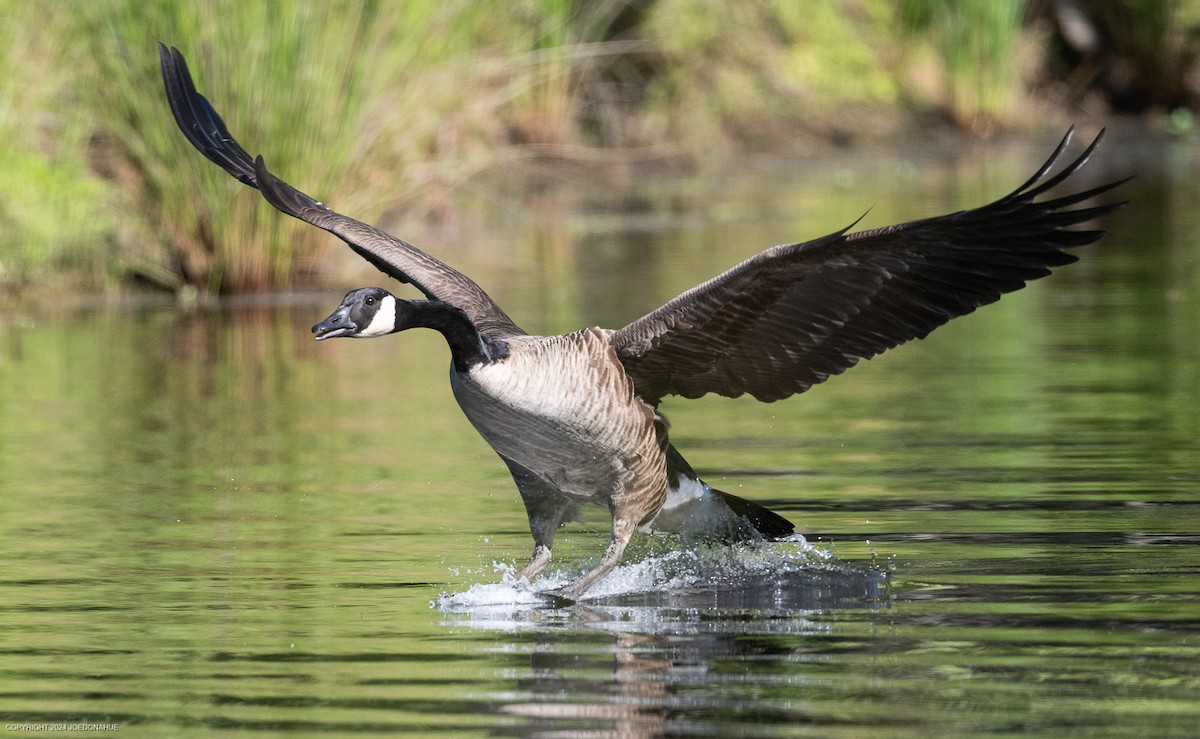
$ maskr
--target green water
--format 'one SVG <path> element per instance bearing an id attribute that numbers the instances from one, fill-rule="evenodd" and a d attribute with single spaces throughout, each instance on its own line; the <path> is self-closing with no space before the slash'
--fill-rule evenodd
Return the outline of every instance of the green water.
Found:
<path id="1" fill-rule="evenodd" d="M 738 735 L 878 737 L 948 735 L 1192 736 L 1200 722 L 1200 278 L 1195 150 L 1180 144 L 1154 145 L 1116 138 L 1100 151 L 1096 177 L 1140 171 L 1105 240 L 1060 274 L 787 402 L 765 405 L 742 399 L 668 400 L 674 442 L 711 483 L 770 505 L 797 522 L 814 546 L 676 555 L 656 540 L 639 540 L 616 583 L 576 609 L 488 601 L 503 567 L 522 564 L 531 547 L 521 505 L 506 471 L 457 410 L 446 382 L 447 352 L 436 336 L 416 333 L 377 341 L 313 342 L 307 328 L 337 303 L 338 292 L 186 310 L 168 304 L 15 306 L 0 316 L 0 718 L 14 736 L 27 724 L 116 724 L 120 735 L 167 736 L 313 734 L 576 736 Z M 620 324 L 762 247 L 839 228 L 868 209 L 871 226 L 977 204 L 1019 183 L 1048 148 L 1041 142 L 965 152 L 919 152 L 893 159 L 877 152 L 810 162 L 762 162 L 679 183 L 666 176 L 612 188 L 564 182 L 537 195 L 497 189 L 463 193 L 462 232 L 425 245 L 478 279 L 530 331 Z M 602 514 L 564 530 L 550 576 L 566 576 L 594 562 L 608 539 Z"/>

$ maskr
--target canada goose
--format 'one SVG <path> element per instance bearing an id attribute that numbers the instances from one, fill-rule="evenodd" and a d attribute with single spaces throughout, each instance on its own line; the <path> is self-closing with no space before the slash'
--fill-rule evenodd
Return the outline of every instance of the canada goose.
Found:
<path id="1" fill-rule="evenodd" d="M 1068 209 L 1121 184 L 1114 182 L 1071 195 L 1035 202 L 1082 167 L 1101 139 L 1102 131 L 1080 156 L 1051 177 L 1050 172 L 1070 142 L 1071 130 L 1036 174 L 1009 195 L 977 209 L 856 233 L 844 229 L 806 243 L 779 245 L 763 251 L 618 330 L 591 328 L 560 336 L 529 336 L 472 280 L 400 239 L 332 210 L 269 173 L 261 156 L 252 159 L 233 138 L 214 108 L 196 90 L 181 52 L 159 45 L 167 96 L 177 123 L 193 146 L 239 181 L 256 188 L 278 210 L 335 234 L 384 274 L 420 289 L 428 300 L 402 300 L 377 287 L 351 291 L 332 315 L 312 328 L 317 339 L 379 336 L 420 326 L 440 331 L 451 349 L 453 392 L 466 416 L 507 465 L 523 498 L 535 547 L 531 561 L 517 576 L 531 579 L 548 564 L 556 530 L 582 502 L 607 507 L 612 515 L 612 539 L 599 564 L 557 593 L 572 600 L 616 566 L 634 530 L 640 526 L 736 539 L 781 537 L 793 531 L 792 523 L 756 504 L 716 491 L 702 481 L 668 441 L 667 424 L 657 408 L 664 396 L 751 395 L 766 403 L 791 396 L 891 347 L 918 337 L 1076 259 L 1064 249 L 1095 242 L 1102 231 L 1065 229 L 1113 211 L 1120 203 Z"/>

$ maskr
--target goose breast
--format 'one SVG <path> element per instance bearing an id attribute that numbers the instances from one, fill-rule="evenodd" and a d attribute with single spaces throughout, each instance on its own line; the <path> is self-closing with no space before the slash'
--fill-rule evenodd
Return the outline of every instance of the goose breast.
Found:
<path id="1" fill-rule="evenodd" d="M 477 365 L 464 372 L 452 371 L 453 393 L 471 423 L 500 455 L 520 464 L 572 498 L 610 507 L 616 495 L 640 493 L 661 498 L 665 491 L 665 426 L 652 407 L 640 400 L 608 340 L 610 332 L 594 328 L 558 336 L 524 336 L 508 339 L 509 356 L 499 361 Z"/>

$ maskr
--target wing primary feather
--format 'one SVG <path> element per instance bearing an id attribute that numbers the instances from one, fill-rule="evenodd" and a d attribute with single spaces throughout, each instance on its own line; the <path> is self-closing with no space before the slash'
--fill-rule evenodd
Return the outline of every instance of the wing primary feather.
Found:
<path id="1" fill-rule="evenodd" d="M 211 105 L 196 89 L 185 59 L 177 48 L 166 46 L 159 43 L 160 60 L 168 101 L 178 126 L 192 145 L 209 159 L 240 181 L 252 187 L 257 187 L 251 158 L 230 134 L 224 122 Z"/>
<path id="2" fill-rule="evenodd" d="M 1080 169 L 1090 158 L 1104 136 L 1105 130 L 1101 129 L 1095 138 L 1075 160 L 1066 166 L 1056 174 L 1032 189 L 1022 193 L 1025 199 L 1031 200 L 1056 187 Z M 1061 147 L 1065 148 L 1069 136 L 1064 139 Z M 1061 151 L 1051 158 L 1054 160 L 1061 155 Z"/>
<path id="3" fill-rule="evenodd" d="M 1065 151 L 1073 137 L 1076 126 L 1072 125 L 1068 129 L 1058 145 L 1041 167 L 1024 183 L 1014 191 L 1014 195 L 1021 193 L 1027 190 L 1049 173 Z M 1097 137 L 1097 142 L 1103 134 L 1103 129 Z"/>

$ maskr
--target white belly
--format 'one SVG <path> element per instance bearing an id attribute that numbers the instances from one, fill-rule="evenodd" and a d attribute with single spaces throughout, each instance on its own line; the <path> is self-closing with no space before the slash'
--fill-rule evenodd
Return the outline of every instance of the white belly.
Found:
<path id="1" fill-rule="evenodd" d="M 452 373 L 452 385 L 456 399 L 473 425 L 500 455 L 519 464 L 571 497 L 607 505 L 614 495 L 636 484 L 665 482 L 665 462 L 655 427 L 654 410 L 634 396 L 632 386 L 600 330 L 587 330 L 564 336 L 548 337 L 521 337 L 510 341 L 510 357 L 497 362 L 479 366 L 464 374 Z M 662 477 L 651 482 L 647 477 Z"/>

